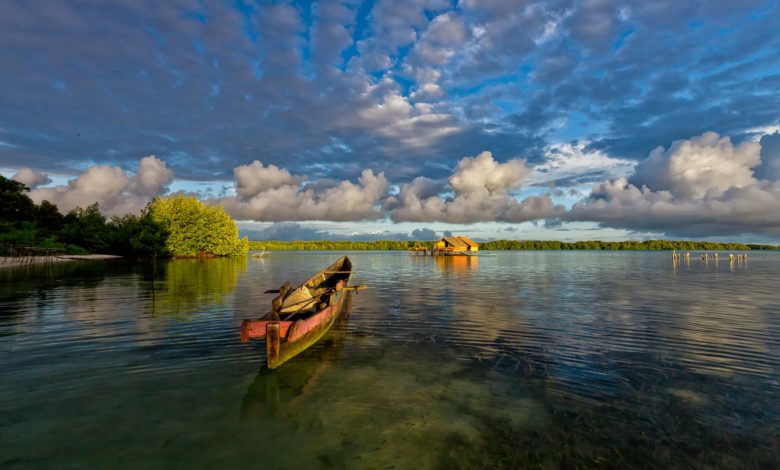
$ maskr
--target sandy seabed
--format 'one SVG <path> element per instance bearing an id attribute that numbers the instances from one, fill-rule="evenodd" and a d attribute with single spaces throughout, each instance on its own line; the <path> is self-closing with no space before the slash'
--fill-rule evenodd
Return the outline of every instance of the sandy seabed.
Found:
<path id="1" fill-rule="evenodd" d="M 37 264 L 54 263 L 64 262 L 76 260 L 94 260 L 117 259 L 122 256 L 102 254 L 91 254 L 89 255 L 69 255 L 47 256 L 19 257 L 0 257 L 0 268 L 21 266 Z"/>

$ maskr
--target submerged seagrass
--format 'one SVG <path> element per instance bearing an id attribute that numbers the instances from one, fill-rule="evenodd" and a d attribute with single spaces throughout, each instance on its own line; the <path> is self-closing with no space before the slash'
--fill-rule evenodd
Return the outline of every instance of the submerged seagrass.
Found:
<path id="1" fill-rule="evenodd" d="M 638 468 L 776 468 L 780 458 L 780 353 L 779 252 L 751 252 L 747 262 L 729 262 L 727 253 L 705 263 L 693 252 L 689 262 L 674 263 L 669 252 L 613 251 L 506 251 L 492 257 L 415 257 L 403 252 L 362 252 L 274 251 L 258 259 L 219 258 L 133 263 L 122 261 L 78 261 L 0 270 L 0 466 L 13 468 L 70 467 L 244 467 L 258 462 L 265 468 Z M 264 315 L 273 296 L 262 292 L 289 279 L 301 282 L 346 253 L 353 265 L 353 277 L 372 288 L 346 298 L 339 319 L 320 340 L 274 371 L 265 366 L 264 342 L 242 344 L 235 338 L 242 321 Z M 351 299 L 355 313 L 346 319 Z"/>

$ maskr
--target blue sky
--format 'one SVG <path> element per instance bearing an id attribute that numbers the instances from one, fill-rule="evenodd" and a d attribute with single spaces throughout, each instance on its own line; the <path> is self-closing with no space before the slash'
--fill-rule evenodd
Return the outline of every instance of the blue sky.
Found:
<path id="1" fill-rule="evenodd" d="M 666 237 L 780 242 L 780 47 L 778 1 L 518 1 L 478 0 L 252 2 L 248 1 L 44 1 L 4 3 L 0 26 L 0 171 L 28 183 L 34 200 L 50 199 L 64 210 L 98 201 L 109 216 L 140 209 L 154 195 L 183 191 L 222 205 L 256 236 L 409 237 L 414 230 L 452 231 L 482 238 L 612 239 Z"/>

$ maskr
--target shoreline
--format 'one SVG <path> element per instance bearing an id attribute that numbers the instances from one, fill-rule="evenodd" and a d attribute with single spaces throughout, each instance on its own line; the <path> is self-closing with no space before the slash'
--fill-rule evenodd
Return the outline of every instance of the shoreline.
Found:
<path id="1" fill-rule="evenodd" d="M 22 266 L 26 266 L 66 262 L 78 260 L 100 260 L 119 259 L 123 257 L 117 255 L 99 254 L 91 254 L 89 255 L 68 255 L 46 256 L 18 257 L 0 257 L 0 269 L 5 268 L 10 268 Z"/>

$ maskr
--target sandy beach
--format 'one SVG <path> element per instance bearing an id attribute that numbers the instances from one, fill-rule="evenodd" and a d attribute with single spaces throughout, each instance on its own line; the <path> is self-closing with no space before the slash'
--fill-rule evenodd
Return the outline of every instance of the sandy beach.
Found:
<path id="1" fill-rule="evenodd" d="M 122 256 L 102 254 L 91 254 L 89 255 L 69 255 L 47 256 L 21 257 L 0 257 L 0 268 L 14 267 L 27 265 L 66 262 L 76 260 L 95 260 L 118 259 Z"/>

